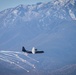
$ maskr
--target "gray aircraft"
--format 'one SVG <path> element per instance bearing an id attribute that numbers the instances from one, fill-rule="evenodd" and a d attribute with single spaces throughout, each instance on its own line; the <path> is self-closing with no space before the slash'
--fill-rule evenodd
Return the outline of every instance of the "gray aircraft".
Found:
<path id="1" fill-rule="evenodd" d="M 26 50 L 23 46 L 22 48 L 22 51 L 30 54 L 35 54 L 40 53 L 44 53 L 44 51 L 37 51 L 37 48 L 36 50 L 34 46 L 31 51 Z"/>

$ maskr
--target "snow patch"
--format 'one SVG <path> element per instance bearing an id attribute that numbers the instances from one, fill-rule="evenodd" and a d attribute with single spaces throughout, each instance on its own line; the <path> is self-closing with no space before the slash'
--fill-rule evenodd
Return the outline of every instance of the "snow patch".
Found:
<path id="1" fill-rule="evenodd" d="M 69 10 L 69 14 L 73 20 L 76 20 L 76 18 L 73 12 L 71 11 L 73 10 Z"/>
<path id="2" fill-rule="evenodd" d="M 70 2 L 73 6 L 75 2 L 76 1 L 72 0 Z"/>
<path id="3" fill-rule="evenodd" d="M 17 15 L 18 11 L 19 10 L 15 10 L 13 11 L 14 15 Z"/>
<path id="4" fill-rule="evenodd" d="M 70 0 L 58 0 L 54 2 L 54 5 L 59 5 L 63 6 Z"/>
<path id="5" fill-rule="evenodd" d="M 47 14 L 48 17 L 50 15 L 50 11 L 47 11 L 46 15 Z"/>

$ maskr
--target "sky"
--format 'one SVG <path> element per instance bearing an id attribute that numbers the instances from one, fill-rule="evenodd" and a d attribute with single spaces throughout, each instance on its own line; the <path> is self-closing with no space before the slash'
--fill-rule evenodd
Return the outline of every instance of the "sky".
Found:
<path id="1" fill-rule="evenodd" d="M 32 5 L 30 4 L 35 4 L 39 2 L 48 2 L 52 0 L 0 0 L 0 11 L 1 11 L 8 8 L 15 7 L 21 4 L 27 5 L 29 4 Z"/>

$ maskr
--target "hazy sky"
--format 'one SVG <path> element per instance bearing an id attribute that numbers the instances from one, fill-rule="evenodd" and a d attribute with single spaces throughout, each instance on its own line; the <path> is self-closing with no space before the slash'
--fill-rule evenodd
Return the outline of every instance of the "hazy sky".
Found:
<path id="1" fill-rule="evenodd" d="M 30 4 L 34 4 L 38 2 L 48 2 L 52 0 L 0 0 L 0 11 L 5 9 L 17 6 L 20 4 L 26 4 L 24 5 Z"/>

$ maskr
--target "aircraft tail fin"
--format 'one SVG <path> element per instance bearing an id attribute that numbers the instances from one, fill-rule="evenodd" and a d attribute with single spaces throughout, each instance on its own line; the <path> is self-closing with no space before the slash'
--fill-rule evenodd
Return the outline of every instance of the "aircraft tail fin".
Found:
<path id="1" fill-rule="evenodd" d="M 25 52 L 26 52 L 26 51 L 25 47 L 22 47 L 22 51 Z"/>

